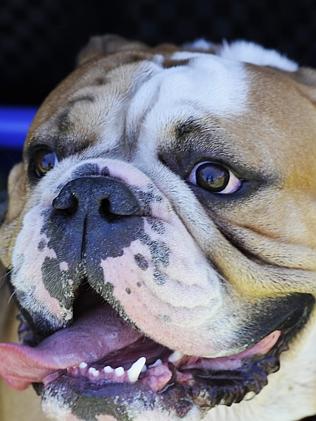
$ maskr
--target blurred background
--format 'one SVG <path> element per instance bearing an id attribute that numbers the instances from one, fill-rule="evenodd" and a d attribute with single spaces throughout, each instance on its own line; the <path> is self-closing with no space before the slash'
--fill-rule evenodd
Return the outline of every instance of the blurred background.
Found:
<path id="1" fill-rule="evenodd" d="M 153 45 L 165 41 L 181 43 L 203 37 L 216 42 L 223 40 L 243 39 L 252 40 L 265 46 L 279 50 L 302 64 L 316 67 L 316 0 L 247 0 L 137 0 L 121 1 L 91 0 L 87 1 L 73 0 L 0 0 L 0 106 L 38 106 L 49 92 L 73 67 L 77 53 L 91 35 L 107 33 L 117 33 L 127 37 L 139 39 Z M 32 108 L 27 114 L 22 110 L 20 126 L 15 122 L 10 126 L 10 117 L 2 107 L 0 126 L 0 191 L 4 188 L 7 172 L 14 162 L 20 159 L 20 145 L 27 125 L 33 113 Z M 12 128 L 19 130 L 18 146 L 8 132 Z"/>

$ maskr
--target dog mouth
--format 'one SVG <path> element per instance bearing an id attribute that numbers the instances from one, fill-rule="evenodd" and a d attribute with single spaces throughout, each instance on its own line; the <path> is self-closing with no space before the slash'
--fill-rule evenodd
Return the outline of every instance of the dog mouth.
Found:
<path id="1" fill-rule="evenodd" d="M 40 392 L 69 389 L 77 400 L 81 397 L 103 399 L 107 403 L 109 398 L 128 396 L 128 401 L 140 393 L 146 395 L 146 400 L 151 407 L 159 400 L 167 409 L 175 411 L 179 417 L 184 417 L 194 404 L 202 410 L 209 409 L 219 404 L 229 405 L 254 396 L 268 383 L 268 375 L 279 370 L 281 353 L 287 350 L 292 339 L 308 320 L 314 301 L 311 296 L 305 295 L 298 306 L 283 318 L 278 327 L 269 332 L 255 344 L 243 351 L 230 356 L 211 358 L 184 355 L 179 351 L 172 350 L 154 341 L 127 322 L 107 303 L 97 294 L 90 290 L 76 302 L 74 322 L 70 327 L 58 331 L 46 337 L 39 337 L 21 313 L 19 333 L 22 344 L 0 344 L 0 374 L 8 384 L 21 391 L 32 383 Z"/>

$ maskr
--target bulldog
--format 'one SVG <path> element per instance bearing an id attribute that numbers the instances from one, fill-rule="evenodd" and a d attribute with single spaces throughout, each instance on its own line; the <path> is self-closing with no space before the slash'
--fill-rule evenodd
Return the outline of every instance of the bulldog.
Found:
<path id="1" fill-rule="evenodd" d="M 165 44 L 154 48 L 113 36 L 94 37 L 79 56 L 77 69 L 48 96 L 36 115 L 25 142 L 23 162 L 14 167 L 9 178 L 8 205 L 0 232 L 0 260 L 11 296 L 2 287 L 0 365 L 2 381 L 0 417 L 2 421 L 32 420 L 137 421 L 251 421 L 293 421 L 316 413 L 316 318 L 314 306 L 316 291 L 316 73 L 271 50 L 247 42 L 213 45 L 203 40 L 180 47 Z"/>

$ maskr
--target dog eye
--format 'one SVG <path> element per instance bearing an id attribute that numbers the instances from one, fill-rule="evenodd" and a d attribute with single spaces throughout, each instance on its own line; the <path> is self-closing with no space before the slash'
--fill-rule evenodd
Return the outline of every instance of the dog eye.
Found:
<path id="1" fill-rule="evenodd" d="M 32 158 L 32 167 L 34 175 L 38 178 L 42 177 L 54 167 L 58 161 L 57 156 L 54 152 L 48 149 L 38 149 L 34 154 Z"/>
<path id="2" fill-rule="evenodd" d="M 200 187 L 213 193 L 226 194 L 230 194 L 238 191 L 242 184 L 241 180 L 236 177 L 233 172 L 224 166 L 218 163 L 208 162 L 205 161 L 196 165 L 191 172 L 188 181 Z"/>

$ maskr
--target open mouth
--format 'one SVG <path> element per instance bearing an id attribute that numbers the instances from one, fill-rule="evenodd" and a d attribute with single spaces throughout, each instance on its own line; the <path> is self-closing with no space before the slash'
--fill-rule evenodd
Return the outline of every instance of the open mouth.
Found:
<path id="1" fill-rule="evenodd" d="M 74 310 L 74 321 L 71 327 L 60 330 L 45 338 L 40 339 L 22 315 L 19 332 L 22 344 L 0 344 L 0 374 L 11 386 L 21 390 L 34 383 L 41 392 L 62 386 L 70 389 L 78 396 L 94 397 L 100 399 L 113 395 L 122 396 L 128 391 L 128 395 L 147 393 L 153 403 L 159 397 L 166 408 L 174 410 L 179 417 L 184 417 L 194 404 L 202 409 L 208 409 L 219 404 L 229 405 L 258 394 L 268 381 L 268 375 L 278 370 L 280 365 L 280 354 L 287 349 L 290 341 L 307 321 L 314 302 L 311 296 L 305 295 L 299 301 L 300 305 L 284 317 L 279 326 L 249 348 L 239 353 L 230 356 L 214 358 L 202 358 L 198 356 L 188 356 L 157 343 L 122 319 L 110 305 L 106 303 L 93 290 L 88 290 L 76 300 Z"/>

